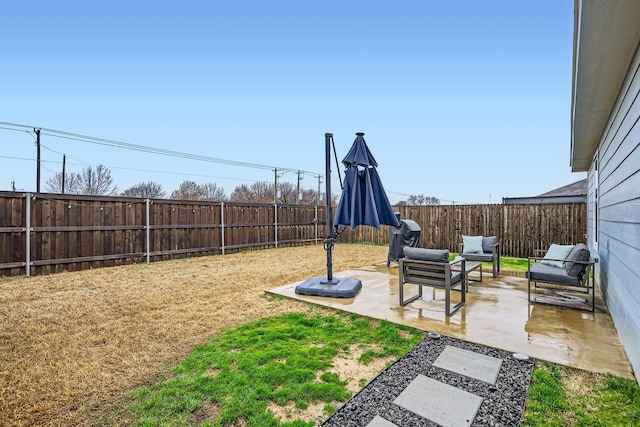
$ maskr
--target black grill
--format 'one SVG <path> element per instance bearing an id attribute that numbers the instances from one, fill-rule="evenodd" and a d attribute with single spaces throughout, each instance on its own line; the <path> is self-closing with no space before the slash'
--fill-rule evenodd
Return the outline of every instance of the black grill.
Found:
<path id="1" fill-rule="evenodd" d="M 419 243 L 421 230 L 420 226 L 415 221 L 407 219 L 403 220 L 399 220 L 399 213 L 396 213 L 400 223 L 399 227 L 391 226 L 389 228 L 389 251 L 387 263 L 387 267 L 389 267 L 391 261 L 398 261 L 398 259 L 404 257 L 403 250 L 404 246 L 417 247 Z"/>

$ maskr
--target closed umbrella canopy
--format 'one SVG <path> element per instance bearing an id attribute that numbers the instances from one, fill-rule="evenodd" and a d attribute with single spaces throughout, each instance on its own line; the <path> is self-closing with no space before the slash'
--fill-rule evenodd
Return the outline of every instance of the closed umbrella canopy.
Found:
<path id="1" fill-rule="evenodd" d="M 399 222 L 388 199 L 376 169 L 378 164 L 369 149 L 363 137 L 365 133 L 356 133 L 357 136 L 349 152 L 342 161 L 345 167 L 344 189 L 337 208 L 334 223 L 334 227 L 349 226 L 353 230 L 359 225 L 368 225 L 379 229 L 381 224 L 398 226 Z"/>

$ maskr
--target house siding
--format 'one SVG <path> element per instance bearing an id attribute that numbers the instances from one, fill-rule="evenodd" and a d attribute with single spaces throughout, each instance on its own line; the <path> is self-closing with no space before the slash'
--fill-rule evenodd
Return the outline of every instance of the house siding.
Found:
<path id="1" fill-rule="evenodd" d="M 607 125 L 598 145 L 598 171 L 591 165 L 588 174 L 589 181 L 587 201 L 587 207 L 589 243 L 599 259 L 595 273 L 604 297 L 628 357 L 635 372 L 640 372 L 640 287 L 640 204 L 640 50 L 637 50 Z M 598 192 L 598 242 L 595 246 L 594 233 L 595 197 L 596 179 Z"/>

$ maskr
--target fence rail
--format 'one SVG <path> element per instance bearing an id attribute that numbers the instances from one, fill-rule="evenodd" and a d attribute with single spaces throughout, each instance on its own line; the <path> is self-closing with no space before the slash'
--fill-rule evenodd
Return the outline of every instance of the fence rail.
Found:
<path id="1" fill-rule="evenodd" d="M 324 206 L 237 203 L 65 195 L 37 193 L 0 192 L 0 274 L 8 276 L 48 274 L 59 272 L 214 254 L 222 254 L 244 250 L 315 244 L 321 243 L 326 236 L 326 215 Z M 421 227 L 420 247 L 447 249 L 457 252 L 463 235 L 498 235 L 503 255 L 525 257 L 554 243 L 566 244 L 584 241 L 586 230 L 586 204 L 546 204 L 542 205 L 476 205 L 396 206 L 401 218 L 415 220 Z M 347 230 L 338 236 L 338 242 L 370 242 L 380 245 L 389 244 L 389 228 L 383 225 L 379 230 L 369 227 L 358 227 L 355 231 Z"/>

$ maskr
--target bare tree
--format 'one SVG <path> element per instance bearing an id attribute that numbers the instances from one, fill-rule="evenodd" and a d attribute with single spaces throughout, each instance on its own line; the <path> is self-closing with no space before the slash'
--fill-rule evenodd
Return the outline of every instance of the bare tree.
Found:
<path id="1" fill-rule="evenodd" d="M 428 205 L 440 205 L 441 203 L 439 199 L 431 196 L 432 197 L 427 197 L 425 200 L 425 204 Z"/>
<path id="2" fill-rule="evenodd" d="M 278 193 L 279 191 L 278 201 L 279 203 L 288 204 L 295 204 L 297 199 L 297 187 L 292 184 L 293 183 L 287 182 L 281 182 L 278 186 Z"/>
<path id="3" fill-rule="evenodd" d="M 435 197 L 425 196 L 423 193 L 418 195 L 412 195 L 408 197 L 406 203 L 413 206 L 434 205 L 440 205 L 440 200 Z"/>
<path id="4" fill-rule="evenodd" d="M 264 203 L 273 202 L 274 196 L 274 185 L 266 181 L 259 181 L 249 186 L 242 184 L 236 187 L 231 194 L 229 198 L 230 201 Z"/>
<path id="5" fill-rule="evenodd" d="M 111 175 L 111 171 L 105 166 L 101 164 L 96 167 L 90 166 L 82 170 L 81 177 L 82 180 L 81 185 L 80 194 L 91 195 L 112 195 L 116 194 L 117 188 L 113 183 L 113 179 Z"/>
<path id="6" fill-rule="evenodd" d="M 203 199 L 204 191 L 202 187 L 197 184 L 193 181 L 184 180 L 180 185 L 178 189 L 172 192 L 170 197 L 171 199 L 194 200 L 199 200 Z"/>
<path id="7" fill-rule="evenodd" d="M 166 192 L 162 188 L 160 184 L 150 181 L 146 182 L 141 182 L 125 190 L 121 195 L 126 197 L 153 198 L 163 198 L 166 196 Z"/>
<path id="8" fill-rule="evenodd" d="M 307 190 L 303 189 L 301 192 L 301 195 L 299 203 L 302 204 L 318 204 L 319 202 L 318 193 L 316 190 L 308 189 Z"/>
<path id="9" fill-rule="evenodd" d="M 48 192 L 58 193 L 75 194 L 79 194 L 81 188 L 82 178 L 80 174 L 72 172 L 70 173 L 65 173 L 64 185 L 63 186 L 62 172 L 58 172 L 52 177 L 48 179 L 45 185 Z"/>
<path id="10" fill-rule="evenodd" d="M 220 201 L 225 201 L 227 198 L 223 187 L 218 187 L 216 183 L 211 182 L 207 183 L 201 185 L 203 195 L 202 196 L 203 200 Z"/>

